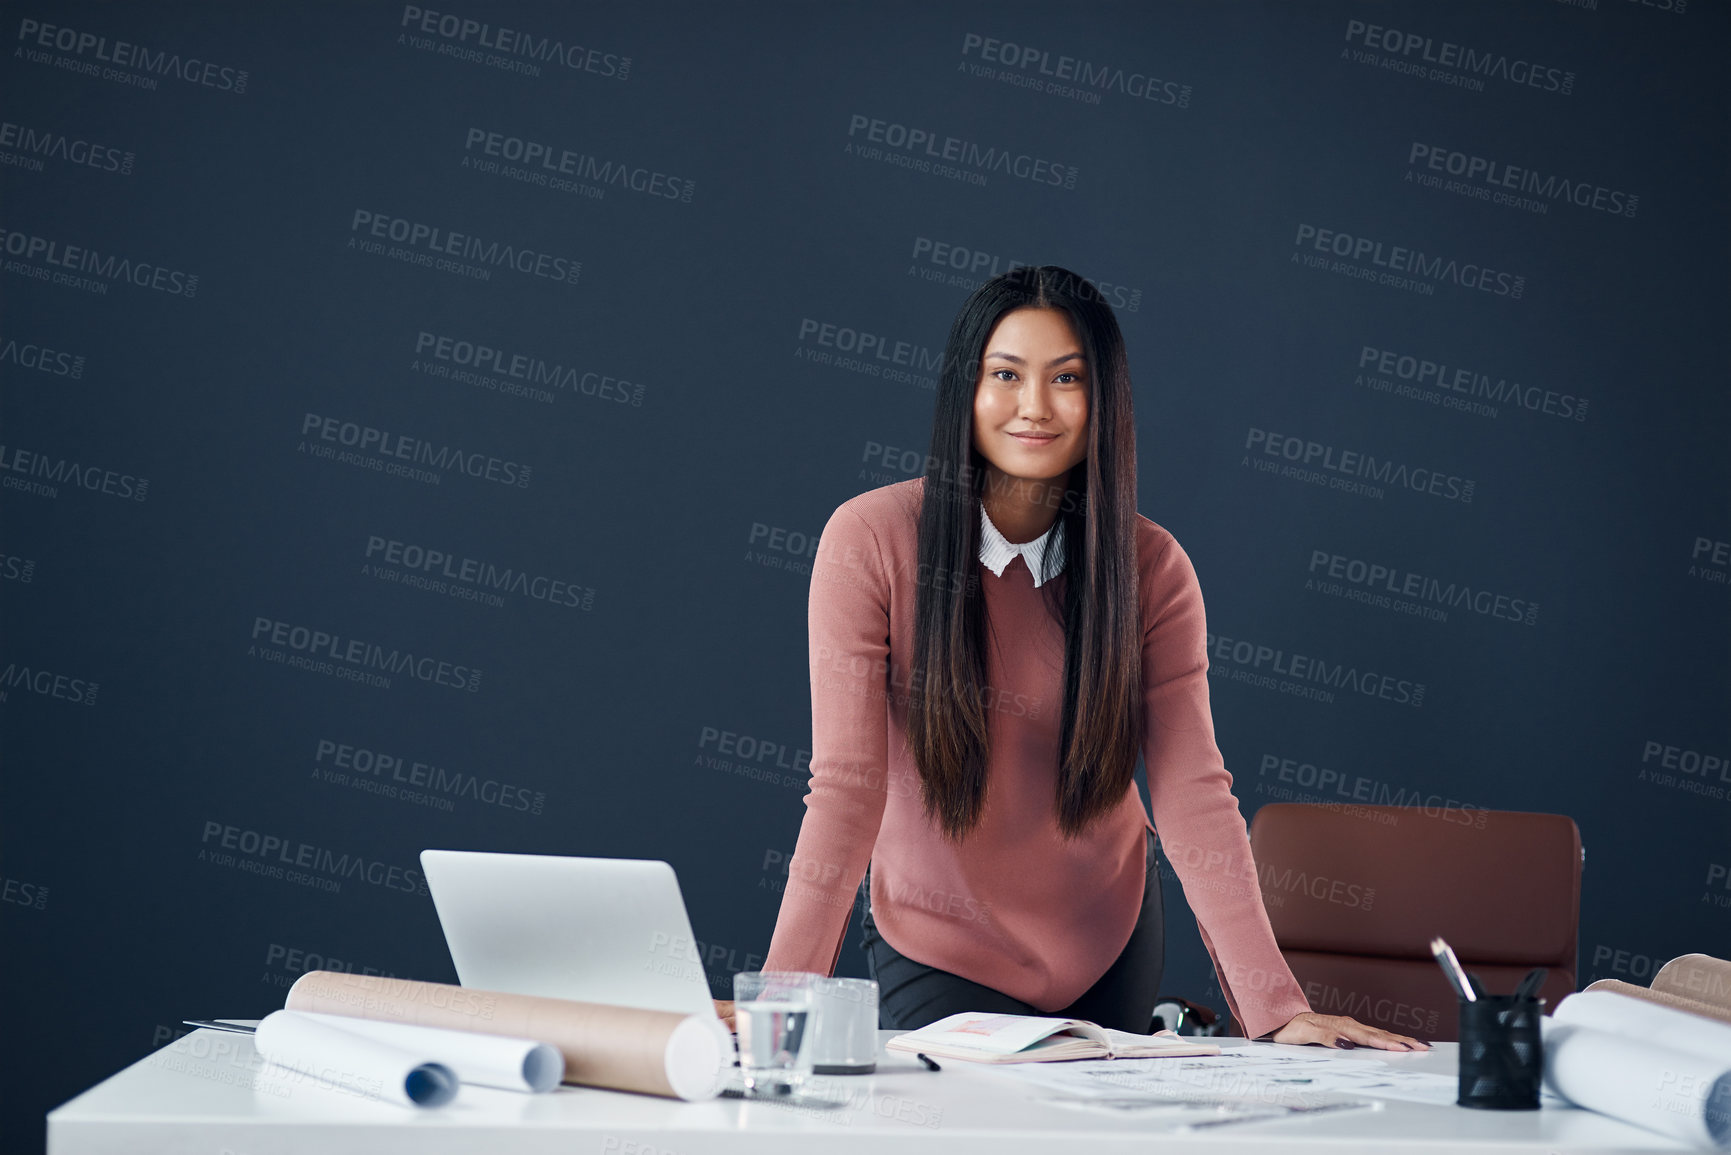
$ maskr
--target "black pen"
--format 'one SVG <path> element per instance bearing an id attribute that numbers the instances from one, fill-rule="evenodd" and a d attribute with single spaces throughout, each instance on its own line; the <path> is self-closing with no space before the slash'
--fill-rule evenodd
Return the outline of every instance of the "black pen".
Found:
<path id="1" fill-rule="evenodd" d="M 917 1053 L 916 1058 L 928 1069 L 935 1072 L 941 1071 L 941 1067 L 932 1059 L 924 1053 Z"/>

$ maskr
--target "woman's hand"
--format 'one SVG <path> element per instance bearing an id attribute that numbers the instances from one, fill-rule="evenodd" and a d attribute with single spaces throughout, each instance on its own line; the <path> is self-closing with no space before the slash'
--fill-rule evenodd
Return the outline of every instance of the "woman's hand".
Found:
<path id="1" fill-rule="evenodd" d="M 716 1013 L 730 1032 L 737 1032 L 735 1017 L 734 1002 L 730 1000 L 713 1000 Z"/>
<path id="2" fill-rule="evenodd" d="M 1291 1044 L 1319 1044 L 1333 1048 L 1348 1049 L 1361 1046 L 1398 1051 L 1424 1051 L 1430 1049 L 1430 1045 L 1412 1037 L 1397 1034 L 1363 1024 L 1348 1016 L 1334 1016 L 1304 1012 L 1295 1016 L 1284 1026 L 1269 1036 L 1270 1041 Z"/>

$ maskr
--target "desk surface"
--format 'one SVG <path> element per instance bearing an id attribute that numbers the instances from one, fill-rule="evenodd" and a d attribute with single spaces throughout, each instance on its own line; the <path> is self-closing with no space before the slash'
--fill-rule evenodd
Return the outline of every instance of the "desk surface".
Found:
<path id="1" fill-rule="evenodd" d="M 535 1096 L 469 1085 L 445 1108 L 419 1111 L 361 1099 L 310 1081 L 285 1085 L 259 1078 L 261 1064 L 249 1036 L 199 1029 L 139 1061 L 48 1114 L 49 1155 L 143 1155 L 196 1152 L 212 1155 L 440 1155 L 481 1151 L 506 1155 L 789 1155 L 821 1149 L 827 1155 L 915 1155 L 966 1152 L 1006 1155 L 1076 1149 L 1144 1152 L 1155 1135 L 1161 1152 L 1228 1152 L 1384 1150 L 1394 1146 L 1480 1153 L 1635 1152 L 1685 1150 L 1669 1139 L 1590 1112 L 1569 1108 L 1521 1112 L 1492 1112 L 1391 1100 L 1379 1111 L 1236 1124 L 1195 1132 L 1174 1132 L 1171 1120 L 1043 1100 L 1039 1091 L 957 1061 L 931 1073 L 906 1056 L 883 1052 L 876 1075 L 820 1079 L 821 1089 L 842 1105 L 823 1110 L 724 1098 L 698 1104 L 570 1086 Z M 1456 1044 L 1443 1043 L 1427 1054 L 1395 1054 L 1361 1049 L 1341 1054 L 1352 1059 L 1375 1058 L 1414 1070 L 1453 1074 L 1457 1058 Z M 1317 1056 L 1319 1049 L 1221 1039 L 1222 1049 L 1246 1046 Z"/>

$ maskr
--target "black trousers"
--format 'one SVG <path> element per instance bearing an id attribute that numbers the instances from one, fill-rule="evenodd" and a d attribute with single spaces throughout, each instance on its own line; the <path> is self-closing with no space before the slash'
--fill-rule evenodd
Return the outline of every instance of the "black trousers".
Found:
<path id="1" fill-rule="evenodd" d="M 1144 898 L 1138 920 L 1126 946 L 1104 975 L 1066 1009 L 1047 1013 L 993 989 L 906 958 L 881 939 L 868 907 L 863 920 L 863 943 L 870 975 L 879 985 L 879 1029 L 912 1030 L 959 1012 L 985 1012 L 1081 1018 L 1106 1027 L 1139 1033 L 1149 1033 L 1164 967 L 1163 904 L 1151 833 L 1147 835 L 1147 874 Z"/>

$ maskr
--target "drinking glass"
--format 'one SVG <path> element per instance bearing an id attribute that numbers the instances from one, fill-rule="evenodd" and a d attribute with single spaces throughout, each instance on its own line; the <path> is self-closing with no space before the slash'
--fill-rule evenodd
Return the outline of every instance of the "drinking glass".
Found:
<path id="1" fill-rule="evenodd" d="M 741 1072 L 746 1095 L 754 1097 L 790 1096 L 805 1083 L 812 1070 L 811 1034 L 815 1012 L 812 982 L 820 976 L 799 972 L 741 972 L 734 976 L 735 1017 Z"/>

